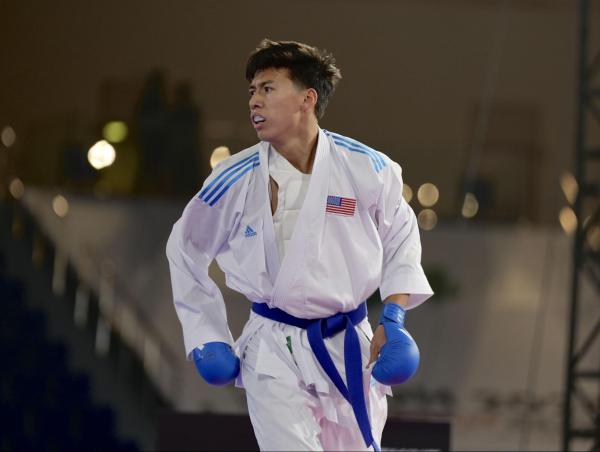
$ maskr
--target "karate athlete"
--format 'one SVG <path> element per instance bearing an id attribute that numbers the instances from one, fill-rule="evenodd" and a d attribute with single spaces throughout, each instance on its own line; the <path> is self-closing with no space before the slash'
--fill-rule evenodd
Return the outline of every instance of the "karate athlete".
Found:
<path id="1" fill-rule="evenodd" d="M 390 386 L 404 381 L 414 373 L 418 364 L 418 348 L 403 326 L 404 311 L 417 306 L 433 294 L 420 264 L 421 250 L 418 228 L 414 213 L 402 197 L 401 167 L 387 156 L 352 139 L 320 128 L 318 123 L 341 75 L 332 56 L 303 43 L 263 41 L 251 54 L 245 71 L 249 89 L 250 120 L 261 142 L 219 163 L 174 226 L 167 245 L 176 313 L 181 321 L 187 357 L 193 359 L 202 377 L 211 384 L 222 385 L 233 381 L 246 390 L 249 414 L 261 450 L 378 450 L 387 414 L 386 395 L 391 395 Z M 208 275 L 209 265 L 214 258 L 225 273 L 227 286 L 247 296 L 250 317 L 235 345 L 228 326 L 222 293 Z M 385 306 L 374 335 L 366 315 L 365 301 L 378 287 Z"/>

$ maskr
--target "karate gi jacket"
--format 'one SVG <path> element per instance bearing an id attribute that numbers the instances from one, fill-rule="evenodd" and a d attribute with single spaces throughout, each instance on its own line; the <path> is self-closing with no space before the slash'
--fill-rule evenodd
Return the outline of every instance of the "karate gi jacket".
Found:
<path id="1" fill-rule="evenodd" d="M 320 318 L 353 310 L 379 288 L 382 300 L 395 293 L 410 293 L 408 308 L 415 308 L 433 294 L 421 266 L 421 244 L 415 213 L 402 197 L 402 167 L 385 155 L 347 137 L 320 129 L 310 184 L 285 256 L 280 263 L 273 224 L 269 195 L 268 153 L 269 143 L 261 142 L 230 157 L 216 166 L 198 194 L 187 204 L 180 219 L 174 225 L 167 246 L 175 308 L 182 325 L 186 354 L 208 342 L 219 341 L 233 345 L 233 339 L 227 323 L 225 304 L 220 290 L 208 275 L 209 265 L 214 258 L 225 274 L 227 286 L 243 294 L 252 302 L 263 302 L 301 318 Z"/>

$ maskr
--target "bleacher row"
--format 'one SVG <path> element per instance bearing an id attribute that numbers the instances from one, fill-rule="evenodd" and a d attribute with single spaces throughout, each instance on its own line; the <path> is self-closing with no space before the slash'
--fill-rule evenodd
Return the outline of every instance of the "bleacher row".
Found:
<path id="1" fill-rule="evenodd" d="M 123 442 L 116 437 L 114 411 L 107 407 L 97 407 L 92 402 L 90 394 L 90 382 L 88 376 L 69 371 L 67 348 L 62 344 L 49 341 L 46 332 L 46 319 L 43 313 L 30 310 L 26 305 L 23 284 L 8 278 L 4 269 L 4 256 L 0 254 L 0 451 L 15 450 L 34 450 L 63 451 L 68 450 L 105 451 L 109 450 L 124 451 L 138 451 L 136 444 L 130 441 Z"/>

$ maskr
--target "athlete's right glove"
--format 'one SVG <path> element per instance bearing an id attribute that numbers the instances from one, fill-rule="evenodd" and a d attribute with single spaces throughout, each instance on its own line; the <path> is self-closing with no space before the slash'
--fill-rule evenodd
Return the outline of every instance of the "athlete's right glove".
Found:
<path id="1" fill-rule="evenodd" d="M 229 383 L 235 379 L 239 373 L 240 367 L 240 361 L 228 344 L 221 342 L 210 342 L 203 345 L 202 349 L 196 348 L 191 352 L 197 369 L 200 374 L 208 384 L 221 386 Z"/>
<path id="2" fill-rule="evenodd" d="M 416 371 L 418 367 L 420 358 L 419 351 L 416 343 L 410 335 L 404 328 L 404 321 L 405 311 L 400 305 L 393 303 L 385 303 L 383 311 L 380 320 L 380 324 L 383 324 L 386 338 L 386 342 L 381 348 L 379 357 L 373 369 L 372 376 L 381 383 L 387 385 L 393 385 L 402 383 L 408 380 Z"/>

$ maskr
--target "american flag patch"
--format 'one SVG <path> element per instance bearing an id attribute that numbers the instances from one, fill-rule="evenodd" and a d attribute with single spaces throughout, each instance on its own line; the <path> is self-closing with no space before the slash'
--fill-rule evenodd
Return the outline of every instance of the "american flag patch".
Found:
<path id="1" fill-rule="evenodd" d="M 326 213 L 332 213 L 341 215 L 352 216 L 354 215 L 356 206 L 356 199 L 337 196 L 327 196 Z"/>

